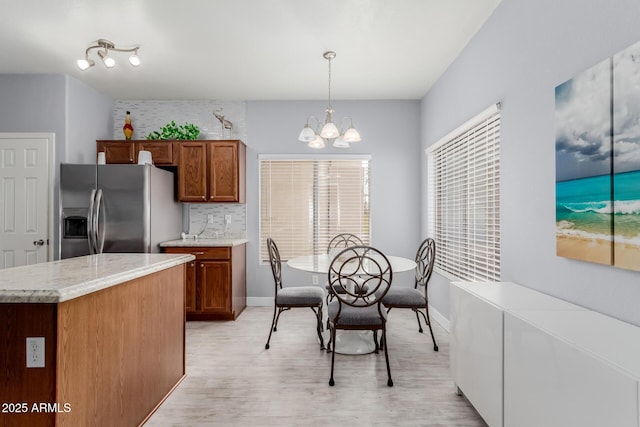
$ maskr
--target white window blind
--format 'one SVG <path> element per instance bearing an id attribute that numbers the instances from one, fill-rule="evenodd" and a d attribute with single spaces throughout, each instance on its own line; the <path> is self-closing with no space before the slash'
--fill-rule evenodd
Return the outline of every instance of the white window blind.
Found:
<path id="1" fill-rule="evenodd" d="M 428 233 L 435 239 L 437 248 L 435 266 L 437 271 L 464 280 L 499 281 L 500 276 L 500 114 L 498 106 L 488 109 L 427 149 L 428 189 Z"/>
<path id="2" fill-rule="evenodd" d="M 357 157 L 353 159 L 274 159 L 268 158 L 260 159 L 260 228 L 261 260 L 268 261 L 266 242 L 267 237 L 273 238 L 278 247 L 282 259 L 286 260 L 296 256 L 325 253 L 329 240 L 338 233 L 353 233 L 362 239 L 365 244 L 370 243 L 370 202 L 369 197 L 370 159 Z"/>

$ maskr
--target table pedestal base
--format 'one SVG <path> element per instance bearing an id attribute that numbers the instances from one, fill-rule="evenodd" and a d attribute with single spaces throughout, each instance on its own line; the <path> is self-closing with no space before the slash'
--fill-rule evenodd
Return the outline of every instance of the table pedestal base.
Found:
<path id="1" fill-rule="evenodd" d="M 332 346 L 338 354 L 349 355 L 369 354 L 375 351 L 375 345 L 372 331 L 344 330 L 336 330 L 336 342 Z M 330 333 L 325 330 L 325 344 L 330 340 Z"/>

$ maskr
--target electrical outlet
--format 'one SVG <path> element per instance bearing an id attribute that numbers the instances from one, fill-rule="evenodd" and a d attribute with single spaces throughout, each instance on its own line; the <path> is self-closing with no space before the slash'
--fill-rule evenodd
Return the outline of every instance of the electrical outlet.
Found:
<path id="1" fill-rule="evenodd" d="M 214 218 L 213 214 L 208 214 L 207 217 L 207 223 L 209 224 L 213 224 L 214 220 Z"/>
<path id="2" fill-rule="evenodd" d="M 230 214 L 226 214 L 224 217 L 225 225 L 230 225 L 231 221 L 231 216 Z"/>
<path id="3" fill-rule="evenodd" d="M 312 278 L 312 284 L 314 285 L 318 285 L 318 277 L 317 275 L 313 275 Z"/>
<path id="4" fill-rule="evenodd" d="M 34 368 L 45 367 L 45 337 L 26 337 L 26 368 Z"/>

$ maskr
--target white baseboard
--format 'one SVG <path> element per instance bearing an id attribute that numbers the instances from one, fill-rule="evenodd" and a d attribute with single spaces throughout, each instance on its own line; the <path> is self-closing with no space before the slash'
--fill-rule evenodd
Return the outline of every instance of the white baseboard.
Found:
<path id="1" fill-rule="evenodd" d="M 445 317 L 437 310 L 433 307 L 434 306 L 429 305 L 429 314 L 431 319 L 435 321 L 444 329 L 448 332 L 449 332 L 449 320 Z"/>
<path id="2" fill-rule="evenodd" d="M 248 297 L 247 296 L 246 301 L 247 306 L 271 306 L 271 308 L 274 304 L 274 298 L 272 297 Z"/>

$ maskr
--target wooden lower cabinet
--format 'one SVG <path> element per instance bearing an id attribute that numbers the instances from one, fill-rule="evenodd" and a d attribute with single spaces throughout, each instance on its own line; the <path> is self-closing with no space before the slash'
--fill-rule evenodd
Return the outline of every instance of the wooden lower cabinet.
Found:
<path id="1" fill-rule="evenodd" d="M 197 259 L 187 264 L 186 275 L 185 302 L 186 316 L 187 320 L 235 320 L 246 307 L 246 244 L 228 247 L 166 247 L 162 249 L 167 253 L 184 254 L 193 254 Z"/>

